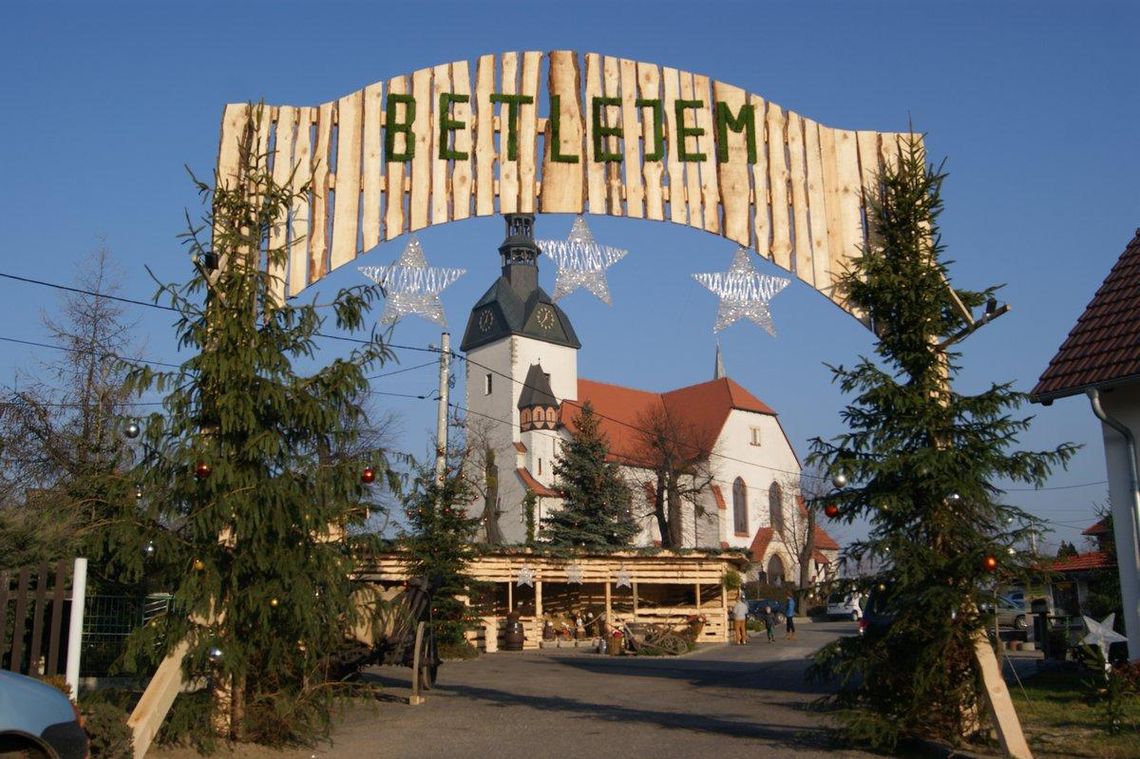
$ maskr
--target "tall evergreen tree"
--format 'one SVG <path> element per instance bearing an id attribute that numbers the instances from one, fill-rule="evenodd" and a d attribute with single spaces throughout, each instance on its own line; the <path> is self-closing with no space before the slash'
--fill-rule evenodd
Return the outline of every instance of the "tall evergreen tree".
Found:
<path id="1" fill-rule="evenodd" d="M 297 366 L 313 362 L 326 313 L 314 304 L 296 305 L 279 300 L 277 272 L 285 271 L 287 248 L 270 246 L 270 233 L 284 223 L 293 200 L 307 189 L 283 186 L 274 180 L 265 146 L 257 143 L 259 107 L 245 128 L 236 180 L 196 184 L 209 209 L 202 225 L 185 233 L 198 272 L 185 286 L 163 285 L 156 296 L 177 310 L 178 345 L 193 355 L 171 373 L 135 366 L 127 377 L 132 388 L 166 393 L 162 411 L 143 420 L 144 453 L 136 474 L 145 494 L 118 541 L 135 571 L 162 579 L 173 593 L 173 609 L 138 642 L 166 655 L 185 640 L 191 644 L 183 665 L 189 677 L 211 676 L 223 698 L 214 714 L 235 739 L 274 743 L 311 740 L 328 729 L 333 688 L 322 682 L 327 655 L 340 645 L 360 614 L 350 599 L 352 576 L 370 536 L 358 532 L 367 515 L 367 466 L 381 484 L 389 472 L 383 451 L 374 449 L 365 456 L 338 455 L 359 435 L 368 371 L 388 358 L 388 350 L 375 331 L 347 356 L 305 375 Z M 375 289 L 340 290 L 330 303 L 336 327 L 349 334 L 363 330 Z"/>
<path id="2" fill-rule="evenodd" d="M 849 431 L 828 442 L 816 439 L 809 462 L 822 465 L 832 476 L 842 471 L 850 484 L 826 499 L 840 508 L 838 518 L 848 523 L 862 517 L 870 526 L 868 537 L 846 549 L 849 559 L 869 558 L 881 570 L 863 583 L 882 592 L 893 620 L 884 633 L 842 639 L 818 654 L 814 675 L 839 675 L 838 704 L 849 736 L 889 750 L 899 739 L 922 734 L 956 742 L 974 717 L 983 694 L 973 646 L 986 621 L 979 609 L 994 582 L 994 571 L 1019 573 L 1027 562 L 1014 549 L 1037 525 L 1031 516 L 1004 503 L 996 483 L 1002 479 L 1040 485 L 1054 466 L 1065 464 L 1075 450 L 1071 444 L 1040 452 L 1010 450 L 1030 421 L 1011 414 L 1025 399 L 1008 384 L 994 384 L 975 396 L 955 393 L 948 382 L 960 369 L 945 337 L 962 333 L 968 324 L 954 302 L 937 225 L 944 174 L 941 167 L 926 166 L 920 140 L 912 137 L 881 177 L 882 197 L 868 210 L 873 239 L 841 282 L 848 297 L 869 316 L 877 334 L 876 361 L 863 357 L 852 367 L 833 367 L 836 382 L 855 399 L 842 414 Z M 979 307 L 992 292 L 955 291 L 966 308 Z"/>
<path id="3" fill-rule="evenodd" d="M 458 469 L 447 473 L 442 483 L 437 480 L 433 471 L 421 471 L 407 500 L 405 512 L 410 529 L 401 541 L 411 555 L 409 574 L 428 579 L 432 593 L 432 621 L 437 643 L 442 646 L 456 646 L 464 643 L 463 634 L 470 627 L 465 599 L 473 598 L 476 588 L 475 580 L 466 569 L 475 552 L 474 539 L 480 525 L 479 517 L 468 517 L 464 506 L 472 500 L 474 491 Z"/>
<path id="4" fill-rule="evenodd" d="M 541 537 L 554 546 L 596 548 L 627 546 L 637 533 L 638 528 L 631 514 L 631 493 L 628 485 L 622 478 L 616 463 L 606 461 L 608 446 L 591 405 L 586 403 L 577 419 L 577 428 L 570 440 L 563 445 L 554 462 L 555 486 L 563 495 L 563 509 L 542 520 Z"/>

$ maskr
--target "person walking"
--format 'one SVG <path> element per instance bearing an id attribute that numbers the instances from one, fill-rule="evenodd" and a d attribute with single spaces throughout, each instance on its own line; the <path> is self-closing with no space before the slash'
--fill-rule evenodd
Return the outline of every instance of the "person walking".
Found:
<path id="1" fill-rule="evenodd" d="M 784 611 L 786 619 L 786 632 L 785 639 L 794 640 L 796 632 L 795 627 L 794 618 L 796 607 L 795 599 L 793 593 L 788 593 L 786 597 L 786 602 Z"/>
<path id="2" fill-rule="evenodd" d="M 733 609 L 734 642 L 739 645 L 747 644 L 747 632 L 746 627 L 748 607 L 742 594 L 739 594 Z"/>
<path id="3" fill-rule="evenodd" d="M 766 604 L 763 609 L 762 621 L 763 621 L 765 628 L 768 642 L 774 642 L 774 617 L 770 605 Z"/>

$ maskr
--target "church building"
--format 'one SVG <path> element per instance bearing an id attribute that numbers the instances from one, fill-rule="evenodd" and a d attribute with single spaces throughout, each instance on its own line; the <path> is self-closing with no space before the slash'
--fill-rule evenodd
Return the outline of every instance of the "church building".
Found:
<path id="1" fill-rule="evenodd" d="M 806 513 L 798 493 L 800 464 L 774 410 L 723 372 L 718 350 L 713 379 L 662 393 L 619 386 L 577 376 L 577 355 L 581 345 L 568 316 L 539 285 L 533 214 L 507 214 L 506 238 L 499 248 L 502 274 L 472 308 L 460 347 L 466 357 L 467 442 L 481 463 L 477 479 L 495 485 L 487 490 L 494 503 L 472 503 L 471 511 L 483 511 L 485 540 L 519 545 L 540 531 L 542 520 L 562 505 L 552 467 L 564 440 L 568 440 L 584 405 L 590 403 L 610 448 L 610 459 L 618 463 L 633 493 L 633 513 L 641 529 L 636 544 L 661 544 L 661 531 L 654 512 L 657 485 L 651 440 L 663 424 L 687 445 L 700 447 L 704 461 L 683 504 L 679 548 L 745 548 L 770 582 L 795 581 L 806 530 Z M 838 545 L 818 527 L 810 576 L 822 581 L 834 567 Z"/>

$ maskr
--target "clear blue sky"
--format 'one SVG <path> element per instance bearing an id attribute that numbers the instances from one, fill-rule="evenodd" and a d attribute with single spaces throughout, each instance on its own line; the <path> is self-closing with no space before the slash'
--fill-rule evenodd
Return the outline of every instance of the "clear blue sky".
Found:
<path id="1" fill-rule="evenodd" d="M 1030 389 L 1140 222 L 1140 89 L 1135 39 L 1140 13 L 1131 2 L 915 3 L 911 2 L 679 3 L 356 3 L 310 2 L 6 2 L 0 9 L 0 73 L 4 110 L 0 131 L 3 272 L 73 284 L 76 263 L 105 239 L 123 271 L 123 294 L 148 299 L 154 289 L 142 266 L 171 282 L 188 276 L 189 263 L 177 240 L 185 209 L 199 210 L 183 164 L 207 176 L 214 160 L 223 105 L 261 99 L 272 104 L 313 105 L 416 68 L 508 50 L 574 49 L 651 61 L 732 83 L 825 124 L 843 128 L 925 132 L 931 156 L 950 159 L 943 229 L 957 285 L 974 289 L 1001 282 L 1013 311 L 965 342 L 961 391 L 976 391 L 992 380 Z M 611 308 L 581 290 L 563 301 L 582 340 L 581 373 L 591 378 L 659 391 L 711 378 L 717 301 L 689 275 L 727 269 L 735 246 L 710 235 L 659 223 L 590 217 L 598 241 L 632 251 L 610 271 Z M 842 399 L 822 362 L 849 363 L 873 347 L 869 333 L 805 285 L 793 284 L 772 302 L 777 338 L 744 321 L 720 334 L 728 373 L 776 409 L 798 453 L 807 455 L 806 439 L 839 432 Z M 1074 539 L 1107 493 L 1099 428 L 1082 398 L 1027 410 L 1038 415 L 1025 446 L 1048 447 L 1067 440 L 1086 444 L 1069 471 L 1056 474 L 1043 492 L 1011 492 L 1009 499 L 1054 522 L 1061 538 Z M 427 230 L 420 235 L 429 263 L 469 270 L 442 298 L 457 343 L 469 308 L 496 276 L 501 221 L 480 219 Z M 0 336 L 43 341 L 38 315 L 57 303 L 55 291 L 0 280 L 7 315 Z M 380 396 L 380 402 L 404 418 L 400 447 L 423 455 L 434 427 L 431 402 Z M 178 360 L 168 315 L 138 309 L 140 351 L 155 360 Z M 0 383 L 53 357 L 50 352 L 0 342 Z M 374 390 L 417 394 L 431 391 L 436 373 L 427 367 L 375 381 Z M 412 318 L 397 328 L 395 341 L 412 346 L 439 342 L 435 325 Z M 364 255 L 358 264 L 387 264 L 400 255 L 401 238 Z M 565 237 L 571 217 L 540 217 L 539 237 Z M 363 283 L 353 264 L 330 276 L 324 288 Z M 425 362 L 425 353 L 402 352 L 401 368 Z M 554 272 L 546 265 L 541 281 L 551 291 Z"/>

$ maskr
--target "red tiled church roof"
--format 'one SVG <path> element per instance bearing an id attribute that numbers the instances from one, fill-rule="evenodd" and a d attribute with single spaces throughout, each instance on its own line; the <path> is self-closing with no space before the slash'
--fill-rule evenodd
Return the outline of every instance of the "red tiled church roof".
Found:
<path id="1" fill-rule="evenodd" d="M 1140 379 L 1140 229 L 1138 229 L 1048 366 L 1031 394 L 1032 401 L 1041 402 L 1076 394 L 1090 388 L 1113 384 L 1132 379 Z"/>
<path id="2" fill-rule="evenodd" d="M 762 562 L 768 547 L 772 539 L 774 532 L 772 527 L 765 527 L 757 530 L 757 532 L 750 547 L 750 554 L 754 562 Z"/>
<path id="3" fill-rule="evenodd" d="M 1090 536 L 1107 535 L 1109 532 L 1107 524 L 1105 519 L 1102 519 L 1091 526 L 1082 531 L 1082 535 Z"/>
<path id="4" fill-rule="evenodd" d="M 822 550 L 839 550 L 840 547 L 836 541 L 821 528 L 817 525 L 815 528 L 815 533 L 814 543 L 816 548 Z"/>
<path id="5" fill-rule="evenodd" d="M 634 463 L 645 461 L 643 433 L 645 419 L 651 415 L 666 412 L 679 423 L 691 429 L 696 437 L 711 448 L 731 410 L 738 409 L 775 416 L 773 410 L 733 380 L 722 378 L 659 394 L 585 379 L 578 380 L 578 397 L 576 401 L 564 401 L 561 410 L 561 422 L 573 431 L 582 406 L 589 401 L 598 419 L 610 449 L 611 458 Z"/>
<path id="6" fill-rule="evenodd" d="M 550 497 L 561 498 L 561 493 L 546 486 L 541 483 L 524 467 L 519 467 L 516 471 L 526 487 L 537 495 L 543 497 Z"/>

